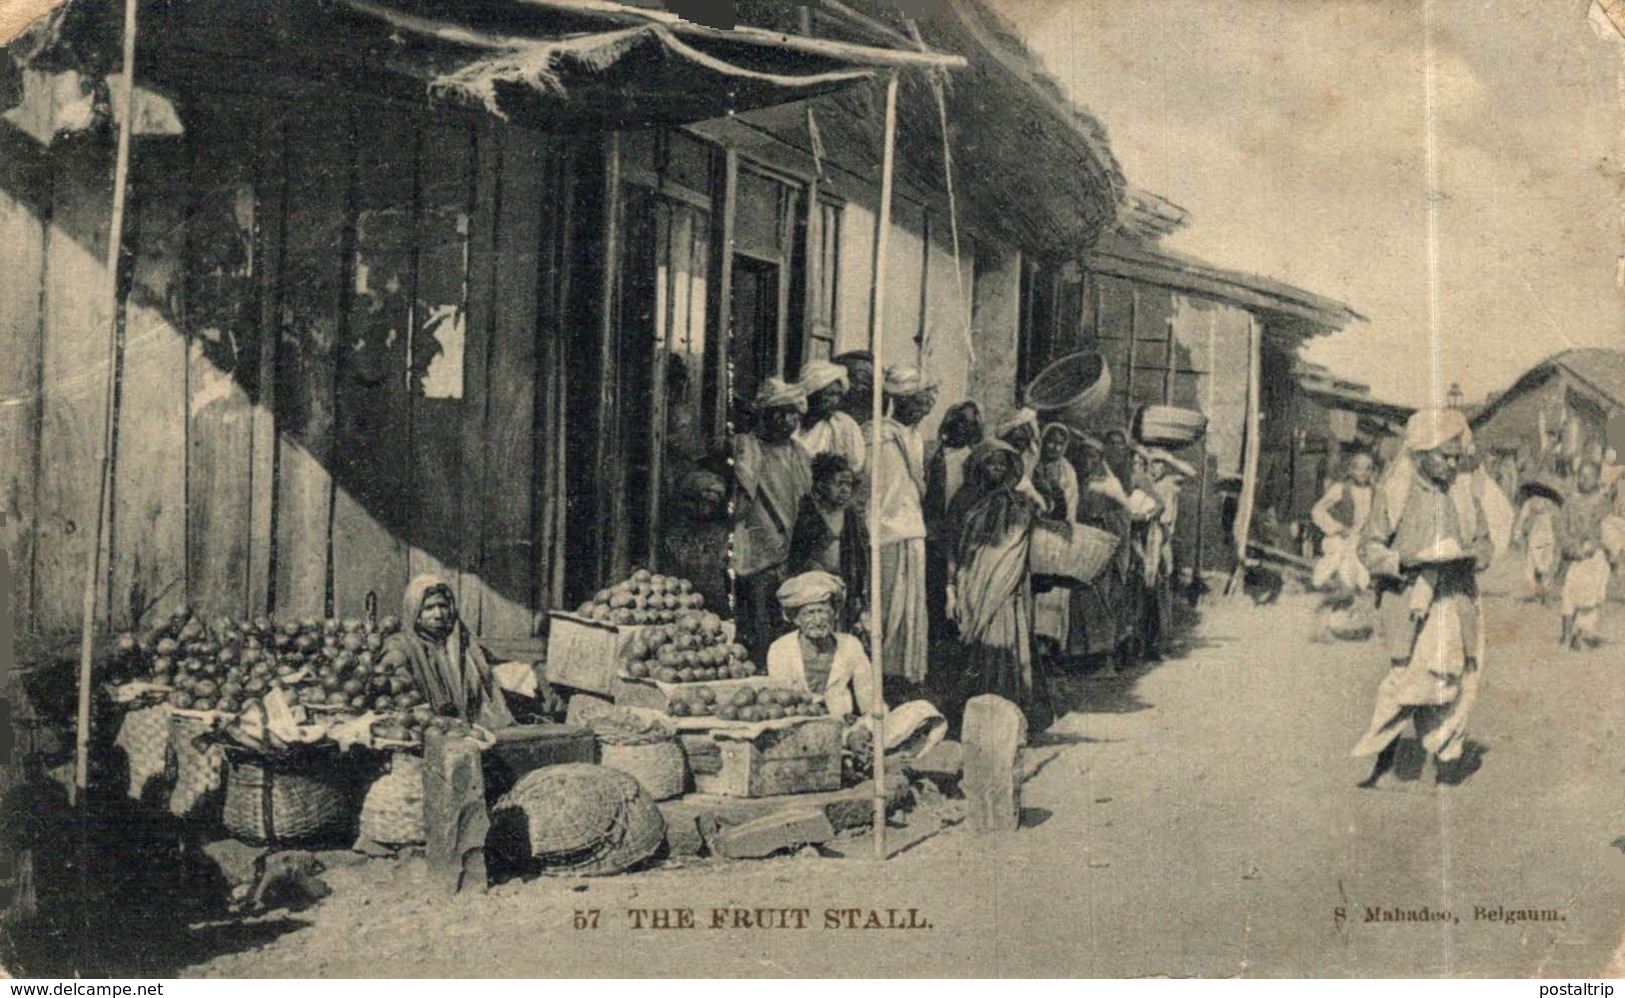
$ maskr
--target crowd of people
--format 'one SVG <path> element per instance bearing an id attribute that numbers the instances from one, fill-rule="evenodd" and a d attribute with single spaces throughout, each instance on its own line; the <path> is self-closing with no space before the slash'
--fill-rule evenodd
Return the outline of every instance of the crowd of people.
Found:
<path id="1" fill-rule="evenodd" d="M 1561 604 L 1557 633 L 1560 645 L 1574 651 L 1596 647 L 1598 621 L 1612 577 L 1625 553 L 1625 467 L 1618 464 L 1616 451 L 1598 443 L 1572 454 L 1553 441 L 1544 452 L 1524 456 L 1496 453 L 1484 455 L 1472 446 L 1471 432 L 1464 428 L 1465 446 L 1458 462 L 1490 509 L 1485 512 L 1507 537 L 1500 546 L 1521 550 L 1527 600 Z M 1376 590 L 1371 572 L 1359 554 L 1380 480 L 1393 478 L 1393 467 L 1384 468 L 1369 450 L 1357 450 L 1346 458 L 1342 474 L 1330 482 L 1310 515 L 1321 537 L 1320 555 L 1311 571 L 1311 586 L 1330 595 L 1328 606 L 1347 606 L 1350 602 L 1369 610 Z"/>
<path id="2" fill-rule="evenodd" d="M 870 652 L 877 647 L 890 698 L 927 696 L 952 716 L 967 697 L 993 692 L 1021 706 L 1035 731 L 1054 718 L 1044 672 L 1061 667 L 1098 676 L 1161 654 L 1172 627 L 1173 542 L 1182 484 L 1197 471 L 1167 452 L 1136 446 L 1121 429 L 1096 438 L 1059 423 L 1043 425 L 1036 411 L 1019 408 L 990 426 L 975 400 L 950 405 L 929 445 L 920 428 L 938 404 L 938 388 L 916 368 L 901 364 L 877 373 L 867 352 L 806 363 L 797 382 L 765 378 L 734 435 L 728 477 L 705 471 L 686 474 L 678 486 L 678 511 L 664 547 L 674 565 L 707 594 L 727 592 L 729 567 L 740 639 L 759 659 L 782 644 L 795 622 L 778 594 L 787 582 L 812 573 L 840 582 L 831 626 Z M 1108 567 L 1089 585 L 1032 572 L 1029 554 L 1035 531 L 1063 524 L 1087 524 L 1117 541 Z M 876 434 L 870 428 L 876 390 L 885 414 Z M 871 579 L 871 544 L 878 546 L 878 576 Z M 867 604 L 878 593 L 879 614 Z"/>
<path id="3" fill-rule="evenodd" d="M 1570 651 L 1594 648 L 1600 641 L 1597 630 L 1612 575 L 1625 555 L 1625 497 L 1619 485 L 1625 474 L 1612 451 L 1597 445 L 1558 464 L 1541 455 L 1539 473 L 1521 482 L 1506 482 L 1506 462 L 1480 458 L 1466 417 L 1456 408 L 1421 410 L 1406 425 L 1403 451 L 1385 468 L 1369 452 L 1356 452 L 1347 459 L 1343 476 L 1329 485 L 1311 514 L 1325 541 L 1310 578 L 1315 587 L 1339 597 L 1366 601 L 1390 667 L 1378 687 L 1372 720 L 1353 753 L 1377 758 L 1362 787 L 1376 786 L 1394 767 L 1401 733 L 1413 728 L 1439 783 L 1459 780 L 1467 718 L 1477 695 L 1486 645 L 1478 578 L 1502 552 L 1521 547 L 1530 598 L 1547 604 L 1554 593 L 1560 594 L 1559 644 Z"/>

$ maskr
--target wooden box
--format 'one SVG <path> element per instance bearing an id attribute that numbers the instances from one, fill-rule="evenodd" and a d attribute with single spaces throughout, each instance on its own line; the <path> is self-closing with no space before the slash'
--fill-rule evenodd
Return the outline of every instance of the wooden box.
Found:
<path id="1" fill-rule="evenodd" d="M 627 648 L 643 627 L 610 624 L 562 611 L 550 613 L 550 621 L 546 673 L 548 682 L 599 694 L 612 694 L 614 682 Z"/>
<path id="2" fill-rule="evenodd" d="M 716 728 L 709 733 L 720 753 L 720 770 L 713 775 L 694 770 L 695 787 L 699 792 L 741 797 L 758 797 L 839 790 L 841 782 L 842 721 L 831 717 L 786 719 L 758 724 Z M 690 751 L 691 760 L 701 753 Z"/>
<path id="3" fill-rule="evenodd" d="M 505 793 L 526 774 L 539 768 L 568 763 L 583 763 L 596 764 L 598 760 L 598 741 L 587 728 L 558 724 L 513 725 L 496 731 L 496 744 L 484 752 L 483 773 L 488 798 L 493 801 Z"/>

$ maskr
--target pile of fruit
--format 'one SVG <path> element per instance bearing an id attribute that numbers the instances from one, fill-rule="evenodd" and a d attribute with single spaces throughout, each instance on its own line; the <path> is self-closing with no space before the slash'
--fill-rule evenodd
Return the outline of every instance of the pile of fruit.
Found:
<path id="1" fill-rule="evenodd" d="M 671 623 L 651 626 L 642 630 L 630 641 L 624 654 L 623 668 L 626 674 L 635 678 L 651 678 L 664 683 L 700 682 L 745 678 L 756 674 L 755 666 L 749 661 L 745 646 L 729 640 L 721 619 L 715 613 L 688 611 L 680 615 Z"/>
<path id="2" fill-rule="evenodd" d="M 579 616 L 617 625 L 643 626 L 674 622 L 682 613 L 703 610 L 704 597 L 696 591 L 689 580 L 655 574 L 640 568 L 628 579 L 612 587 L 598 591 L 593 600 L 583 603 L 576 611 Z"/>
<path id="3" fill-rule="evenodd" d="M 223 616 L 209 624 L 184 609 L 143 634 L 121 635 L 114 652 L 128 673 L 148 676 L 152 682 L 171 687 L 168 702 L 177 708 L 235 713 L 256 709 L 271 690 L 280 690 L 288 705 L 302 704 L 360 711 L 396 711 L 419 715 L 421 724 L 431 713 L 405 666 L 390 670 L 380 662 L 384 638 L 400 629 L 400 621 L 390 616 L 379 621 L 310 619 L 276 624 L 266 618 L 239 622 Z"/>
<path id="4" fill-rule="evenodd" d="M 459 718 L 433 715 L 425 708 L 414 708 L 406 713 L 375 722 L 371 729 L 373 735 L 378 738 L 407 743 L 420 743 L 426 730 L 436 730 L 455 736 L 468 736 L 474 730 L 469 723 Z"/>
<path id="5" fill-rule="evenodd" d="M 745 688 L 725 692 L 720 696 L 713 689 L 702 687 L 693 691 L 691 695 L 674 695 L 669 699 L 667 711 L 672 717 L 715 716 L 721 720 L 754 722 L 802 716 L 811 717 L 827 715 L 827 708 L 807 693 L 792 689 L 772 688 L 757 690 Z"/>

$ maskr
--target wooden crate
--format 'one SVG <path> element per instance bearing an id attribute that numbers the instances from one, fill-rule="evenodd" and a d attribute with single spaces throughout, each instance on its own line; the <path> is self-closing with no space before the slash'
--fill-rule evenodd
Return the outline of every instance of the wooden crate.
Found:
<path id="1" fill-rule="evenodd" d="M 722 757 L 720 769 L 716 774 L 693 772 L 697 791 L 740 797 L 757 797 L 830 791 L 840 789 L 843 723 L 837 718 L 827 717 L 789 719 L 760 725 L 717 728 L 710 733 Z"/>
<path id="2" fill-rule="evenodd" d="M 551 683 L 599 694 L 611 695 L 626 649 L 644 627 L 610 624 L 562 611 L 550 613 L 550 624 L 546 668 L 547 679 Z"/>
<path id="3" fill-rule="evenodd" d="M 484 779 L 488 795 L 494 800 L 509 789 L 527 773 L 540 768 L 569 763 L 597 763 L 599 759 L 597 738 L 586 728 L 560 724 L 532 724 L 500 729 L 496 732 L 497 741 L 483 756 Z"/>

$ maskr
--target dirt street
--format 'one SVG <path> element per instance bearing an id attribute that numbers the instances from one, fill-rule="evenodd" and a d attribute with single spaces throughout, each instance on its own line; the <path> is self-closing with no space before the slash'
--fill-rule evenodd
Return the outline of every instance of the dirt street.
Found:
<path id="1" fill-rule="evenodd" d="M 751 863 L 700 863 L 605 880 L 552 880 L 500 886 L 489 896 L 445 900 L 426 893 L 420 861 L 372 862 L 333 870 L 334 896 L 311 911 L 274 921 L 187 974 L 268 976 L 615 975 L 1584 976 L 1603 972 L 1625 929 L 1625 855 L 1609 843 L 1625 833 L 1619 740 L 1625 719 L 1619 650 L 1625 607 L 1609 605 L 1604 649 L 1578 656 L 1557 652 L 1555 611 L 1520 602 L 1494 584 L 1488 608 L 1493 648 L 1472 730 L 1481 768 L 1458 787 L 1441 789 L 1415 779 L 1369 792 L 1354 787 L 1367 765 L 1347 755 L 1369 716 L 1372 692 L 1385 667 L 1374 644 L 1311 644 L 1312 603 L 1301 595 L 1263 609 L 1212 597 L 1187 653 L 1137 677 L 1074 684 L 1081 705 L 1029 750 L 1025 828 L 995 839 L 918 816 L 896 834 L 901 852 L 883 865 L 870 861 L 867 839 L 840 840 L 841 858 L 808 855 Z M 1370 911 L 1430 912 L 1428 921 L 1367 921 Z M 930 927 L 863 930 L 872 908 L 880 920 Z M 684 918 L 690 908 L 696 928 L 650 929 L 657 916 L 679 924 Z M 722 916 L 727 928 L 711 929 L 715 909 L 765 909 Z M 597 912 L 597 928 L 574 928 L 577 912 Z M 1550 920 L 1507 922 L 1529 909 Z"/>

